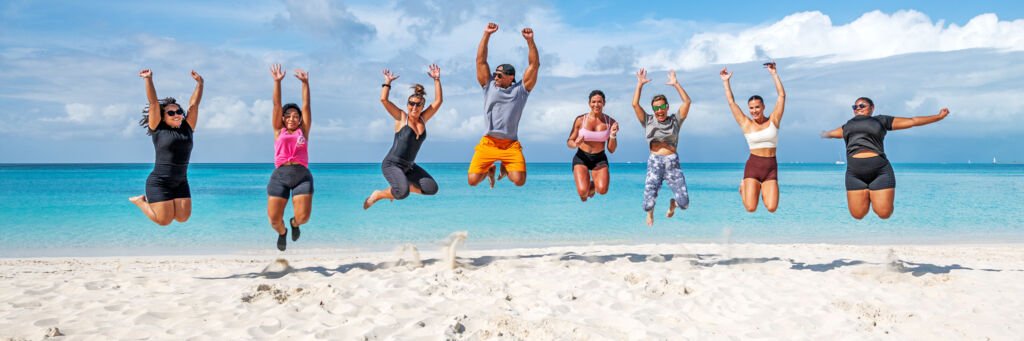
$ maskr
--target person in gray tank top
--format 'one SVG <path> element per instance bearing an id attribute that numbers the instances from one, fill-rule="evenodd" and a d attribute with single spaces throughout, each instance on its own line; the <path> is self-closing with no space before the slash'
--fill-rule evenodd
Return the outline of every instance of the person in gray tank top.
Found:
<path id="1" fill-rule="evenodd" d="M 856 219 L 862 219 L 871 208 L 880 219 L 888 219 L 894 211 L 895 177 L 892 167 L 884 152 L 883 142 L 887 131 L 905 129 L 937 122 L 945 118 L 949 113 L 948 108 L 942 108 L 938 114 L 929 116 L 905 117 L 896 117 L 885 115 L 872 116 L 874 109 L 873 101 L 865 96 L 857 99 L 852 107 L 855 115 L 846 124 L 830 131 L 822 132 L 822 138 L 842 138 L 846 141 L 847 154 L 846 189 L 849 213 Z"/>
<path id="2" fill-rule="evenodd" d="M 522 186 L 526 179 L 526 165 L 522 153 L 522 147 L 518 140 L 518 125 L 529 94 L 536 84 L 539 65 L 539 54 L 534 42 L 532 28 L 523 28 L 522 34 L 527 43 L 529 50 L 528 56 L 529 64 L 524 73 L 521 81 L 516 80 L 514 67 L 508 63 L 500 65 L 492 71 L 487 61 L 487 49 L 490 35 L 498 30 L 498 25 L 489 22 L 479 45 L 476 61 L 478 81 L 483 89 L 484 99 L 485 121 L 488 129 L 477 146 L 468 171 L 468 184 L 475 187 L 486 178 L 494 188 L 496 168 L 494 162 L 501 162 L 498 180 L 507 175 L 516 186 Z"/>
<path id="3" fill-rule="evenodd" d="M 680 127 L 687 116 L 691 101 L 689 97 L 677 80 L 674 70 L 669 71 L 667 85 L 673 86 L 677 91 L 683 102 L 678 111 L 678 115 L 669 115 L 668 111 L 669 107 L 666 96 L 661 94 L 654 96 L 651 102 L 653 115 L 647 114 L 640 104 L 642 87 L 653 80 L 646 78 L 647 71 L 642 69 L 637 72 L 637 84 L 632 103 L 637 118 L 646 131 L 646 137 L 650 148 L 644 193 L 643 208 L 646 213 L 646 222 L 648 226 L 653 226 L 653 210 L 657 196 L 663 182 L 667 181 L 675 196 L 670 202 L 666 217 L 673 217 L 675 207 L 685 209 L 689 207 L 689 201 L 685 178 L 680 166 L 676 149 Z"/>

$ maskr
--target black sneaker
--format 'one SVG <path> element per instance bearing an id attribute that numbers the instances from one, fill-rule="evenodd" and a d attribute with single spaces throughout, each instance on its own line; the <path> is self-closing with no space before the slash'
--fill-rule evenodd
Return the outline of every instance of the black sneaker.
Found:
<path id="1" fill-rule="evenodd" d="M 291 229 L 292 233 L 292 238 L 291 236 L 292 241 L 297 241 L 298 238 L 299 240 L 300 234 L 300 230 L 298 226 L 295 226 L 294 221 L 295 221 L 293 216 L 290 220 Z"/>
<path id="2" fill-rule="evenodd" d="M 277 248 L 281 251 L 285 251 L 286 247 L 287 235 L 287 233 L 283 234 L 280 234 L 277 241 Z"/>

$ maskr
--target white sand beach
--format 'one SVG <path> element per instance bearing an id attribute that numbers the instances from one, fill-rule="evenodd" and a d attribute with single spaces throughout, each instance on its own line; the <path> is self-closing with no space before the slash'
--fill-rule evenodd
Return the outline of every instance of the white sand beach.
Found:
<path id="1" fill-rule="evenodd" d="M 459 251 L 454 270 L 438 247 L 421 245 L 421 263 L 411 252 L 361 253 L 321 250 L 299 254 L 11 259 L 0 259 L 0 339 L 39 340 L 59 329 L 63 340 L 155 339 L 160 340 L 224 340 L 257 339 L 288 340 L 661 340 L 778 339 L 855 340 L 878 339 L 911 340 L 1020 340 L 1024 334 L 1024 245 L 972 246 L 929 245 L 891 246 L 724 244 L 651 244 Z"/>

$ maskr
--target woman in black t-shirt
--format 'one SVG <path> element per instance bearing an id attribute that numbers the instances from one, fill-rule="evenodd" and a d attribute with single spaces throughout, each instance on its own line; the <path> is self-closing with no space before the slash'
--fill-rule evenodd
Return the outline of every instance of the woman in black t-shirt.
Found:
<path id="1" fill-rule="evenodd" d="M 151 69 L 142 70 L 139 74 L 145 81 L 147 98 L 149 103 L 139 124 L 147 129 L 147 135 L 151 135 L 155 151 L 154 168 L 147 179 L 145 195 L 128 198 L 132 203 L 139 207 L 150 220 L 162 226 L 166 226 L 174 220 L 181 222 L 187 221 L 191 214 L 191 206 L 190 191 L 186 175 L 192 148 L 192 134 L 197 124 L 198 108 L 203 92 L 203 78 L 193 70 L 190 75 L 196 80 L 196 86 L 190 101 L 187 114 L 171 96 L 159 101 L 153 84 Z"/>
<path id="2" fill-rule="evenodd" d="M 885 115 L 872 116 L 874 106 L 870 98 L 862 97 L 857 99 L 853 107 L 855 116 L 842 126 L 833 130 L 821 133 L 823 138 L 842 138 L 846 141 L 847 157 L 846 188 L 849 212 L 855 219 L 862 219 L 871 207 L 879 218 L 888 219 L 893 212 L 895 177 L 890 163 L 884 154 L 884 138 L 887 131 L 911 128 L 936 122 L 945 118 L 950 111 L 945 107 L 936 115 L 905 118 Z"/>

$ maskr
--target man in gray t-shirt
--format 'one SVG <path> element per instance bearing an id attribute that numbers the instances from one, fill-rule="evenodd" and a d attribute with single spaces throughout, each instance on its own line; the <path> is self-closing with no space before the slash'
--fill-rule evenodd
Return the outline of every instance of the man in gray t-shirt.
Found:
<path id="1" fill-rule="evenodd" d="M 526 40 L 529 48 L 529 65 L 524 73 L 522 81 L 515 81 L 515 70 L 511 64 L 500 64 L 492 73 L 487 61 L 487 48 L 490 35 L 498 30 L 498 26 L 493 23 L 488 23 L 478 49 L 476 62 L 477 66 L 477 78 L 484 91 L 484 106 L 487 131 L 477 146 L 468 171 L 468 183 L 472 186 L 476 186 L 486 178 L 493 189 L 496 170 L 494 163 L 501 161 L 499 180 L 507 174 L 511 182 L 521 187 L 526 181 L 526 166 L 518 139 L 518 125 L 529 94 L 536 83 L 539 66 L 539 54 L 534 42 L 532 29 L 524 28 L 521 33 Z"/>

